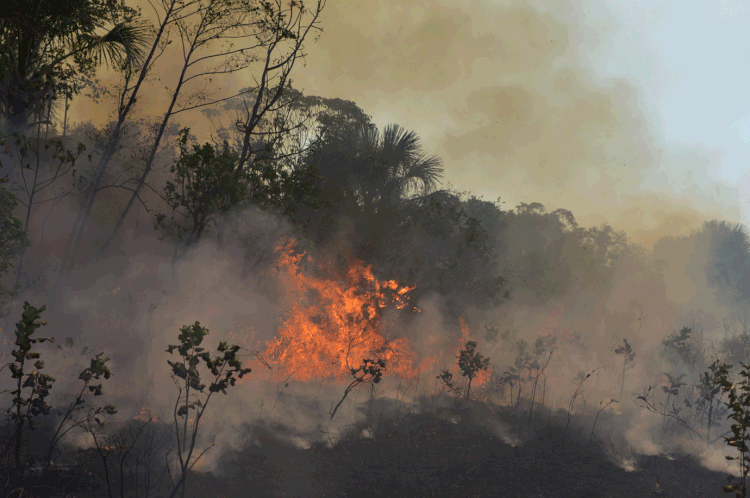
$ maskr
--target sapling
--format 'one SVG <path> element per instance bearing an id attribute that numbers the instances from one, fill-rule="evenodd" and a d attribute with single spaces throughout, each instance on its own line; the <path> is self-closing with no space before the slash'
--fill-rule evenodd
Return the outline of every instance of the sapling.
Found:
<path id="1" fill-rule="evenodd" d="M 665 414 L 669 412 L 669 403 L 671 395 L 677 396 L 679 393 L 679 388 L 687 384 L 681 381 L 687 374 L 682 374 L 677 376 L 673 376 L 665 372 L 664 374 L 668 380 L 668 385 L 662 385 L 661 388 L 667 396 L 664 406 Z M 673 402 L 672 407 L 674 415 L 678 415 L 680 410 Z M 666 414 L 663 419 L 663 424 L 667 425 Z"/>
<path id="2" fill-rule="evenodd" d="M 480 371 L 488 369 L 490 359 L 483 356 L 476 351 L 477 342 L 473 341 L 468 341 L 463 349 L 459 352 L 458 359 L 458 364 L 460 371 L 461 369 L 462 376 L 467 377 L 468 381 L 467 389 L 465 397 L 468 400 L 470 396 L 471 385 L 472 381 Z"/>
<path id="3" fill-rule="evenodd" d="M 103 415 L 112 415 L 116 413 L 115 405 L 108 405 L 94 409 L 89 409 L 83 417 L 73 419 L 74 413 L 82 409 L 85 402 L 84 396 L 87 391 L 96 396 L 103 395 L 102 384 L 92 385 L 91 380 L 109 379 L 112 374 L 106 364 L 109 358 L 102 358 L 104 353 L 100 353 L 90 360 L 90 365 L 80 373 L 78 378 L 83 381 L 83 386 L 73 402 L 69 405 L 60 422 L 50 442 L 47 458 L 47 466 L 52 462 L 54 449 L 62 438 L 69 432 L 77 427 L 84 427 L 86 423 L 96 422 L 100 423 L 98 416 Z"/>
<path id="4" fill-rule="evenodd" d="M 178 338 L 181 344 L 168 346 L 167 352 L 173 354 L 176 350 L 180 357 L 177 361 L 167 361 L 172 369 L 172 377 L 178 389 L 178 396 L 173 409 L 174 430 L 176 438 L 180 475 L 168 498 L 174 498 L 179 490 L 185 496 L 187 474 L 212 445 L 195 457 L 193 456 L 197 440 L 200 422 L 213 394 L 219 392 L 225 394 L 228 387 L 235 386 L 236 380 L 251 372 L 251 368 L 243 368 L 242 363 L 237 354 L 241 346 L 228 346 L 224 340 L 220 342 L 214 355 L 201 346 L 203 340 L 210 332 L 196 321 L 194 325 L 181 327 Z M 204 391 L 207 386 L 202 381 L 199 367 L 202 362 L 214 378 L 208 386 L 208 392 Z M 195 410 L 194 418 L 189 418 L 190 410 Z"/>
<path id="5" fill-rule="evenodd" d="M 332 409 L 329 420 L 333 419 L 338 409 L 351 391 L 360 384 L 368 382 L 374 384 L 379 383 L 382 378 L 383 372 L 386 366 L 385 360 L 380 359 L 376 360 L 364 359 L 362 365 L 357 368 L 350 368 L 350 372 L 353 378 L 351 382 L 345 389 L 343 397 L 333 409 Z"/>
<path id="6" fill-rule="evenodd" d="M 54 338 L 31 338 L 39 327 L 46 325 L 41 319 L 41 314 L 47 307 L 36 308 L 25 301 L 23 308 L 22 318 L 16 325 L 16 349 L 11 352 L 15 360 L 9 366 L 13 379 L 17 379 L 17 388 L 10 392 L 13 396 L 13 404 L 10 409 L 12 418 L 15 423 L 14 458 L 16 468 L 21 469 L 21 453 L 22 437 L 27 421 L 29 428 L 34 429 L 32 417 L 49 413 L 51 407 L 47 401 L 54 380 L 53 376 L 39 372 L 44 368 L 44 362 L 39 359 L 40 353 L 31 350 L 33 345 L 47 341 L 53 342 Z M 34 368 L 30 373 L 26 373 L 27 360 L 38 360 L 33 364 Z"/>

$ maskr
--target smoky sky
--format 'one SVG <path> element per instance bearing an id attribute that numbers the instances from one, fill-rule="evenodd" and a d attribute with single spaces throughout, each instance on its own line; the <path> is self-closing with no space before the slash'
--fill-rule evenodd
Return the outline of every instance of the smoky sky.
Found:
<path id="1" fill-rule="evenodd" d="M 638 81 L 603 76 L 597 72 L 596 61 L 623 58 L 610 41 L 622 28 L 615 14 L 607 12 L 606 5 L 583 1 L 546 3 L 530 1 L 434 1 L 426 4 L 412 0 L 328 0 L 321 18 L 322 34 L 306 46 L 306 59 L 295 67 L 292 85 L 308 94 L 354 101 L 380 126 L 394 122 L 418 133 L 428 152 L 438 154 L 445 163 L 445 185 L 455 190 L 503 202 L 502 208 L 511 209 L 520 203 L 542 202 L 549 209 L 569 208 L 583 225 L 608 224 L 625 231 L 634 241 L 650 247 L 662 235 L 687 235 L 707 219 L 742 220 L 741 190 L 721 183 L 719 174 L 726 152 L 699 144 L 666 142 L 658 107 L 646 99 L 668 78 L 647 46 L 634 44 L 632 50 L 642 52 L 654 69 L 654 80 Z M 139 98 L 139 113 L 156 117 L 164 112 L 167 93 L 181 66 L 181 54 L 176 49 L 160 58 L 149 82 L 150 89 Z M 106 120 L 110 105 L 80 97 L 73 106 L 71 120 Z M 253 72 L 213 80 L 211 90 L 217 97 L 253 84 Z M 173 117 L 173 122 L 207 138 L 210 123 L 196 111 Z M 705 97 L 698 95 L 683 104 L 688 107 Z M 151 15 L 152 7 L 142 4 L 145 15 Z"/>
<path id="2" fill-rule="evenodd" d="M 551 209 L 562 207 L 572 210 L 582 222 L 590 224 L 609 223 L 625 231 L 636 241 L 650 246 L 660 235 L 686 235 L 706 218 L 740 219 L 738 192 L 718 182 L 714 174 L 723 159 L 722 150 L 707 150 L 699 144 L 663 143 L 658 113 L 645 102 L 643 89 L 630 80 L 597 77 L 591 58 L 608 56 L 604 51 L 608 34 L 615 31 L 617 19 L 590 16 L 587 2 L 561 3 L 551 7 L 528 2 L 421 2 L 397 0 L 328 2 L 323 18 L 324 32 L 317 44 L 309 48 L 306 66 L 298 71 L 294 84 L 308 93 L 354 100 L 381 125 L 394 121 L 417 132 L 431 150 L 445 159 L 447 181 L 453 188 L 493 200 L 500 197 L 507 209 L 521 202 L 542 202 Z"/>

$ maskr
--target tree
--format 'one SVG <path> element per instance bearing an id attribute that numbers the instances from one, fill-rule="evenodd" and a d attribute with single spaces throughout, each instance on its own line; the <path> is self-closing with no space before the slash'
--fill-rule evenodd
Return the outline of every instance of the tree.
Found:
<path id="1" fill-rule="evenodd" d="M 358 237 L 363 239 L 364 255 L 375 261 L 377 267 L 397 280 L 412 283 L 417 286 L 416 292 L 423 295 L 430 292 L 436 292 L 448 298 L 446 305 L 456 318 L 462 314 L 464 306 L 476 306 L 483 307 L 498 304 L 510 296 L 501 272 L 500 260 L 502 247 L 494 243 L 480 221 L 467 215 L 460 197 L 452 193 L 439 191 L 424 198 L 414 199 L 404 204 L 401 209 L 364 220 L 378 219 L 380 224 L 362 222 Z"/>
<path id="2" fill-rule="evenodd" d="M 324 133 L 310 148 L 309 158 L 323 177 L 337 182 L 353 194 L 363 210 L 375 210 L 395 207 L 415 196 L 423 196 L 435 191 L 443 172 L 442 162 L 438 156 L 425 154 L 420 140 L 415 132 L 406 130 L 397 124 L 387 125 L 381 134 L 373 124 L 359 123 L 353 127 L 341 129 L 333 128 Z"/>
<path id="3" fill-rule="evenodd" d="M 135 65 L 142 60 L 146 30 L 139 18 L 139 11 L 127 6 L 121 0 L 10 0 L 10 5 L 6 5 L 0 23 L 0 111 L 6 118 L 6 135 L 13 133 L 25 134 L 31 127 L 38 124 L 29 119 L 49 102 L 64 97 L 69 99 L 80 91 L 83 77 L 91 76 L 94 69 L 101 63 L 122 67 Z"/>
<path id="4" fill-rule="evenodd" d="M 731 223 L 724 221 L 712 220 L 704 223 L 703 227 L 695 236 L 695 246 L 697 250 L 707 255 L 708 261 L 695 261 L 693 265 L 700 265 L 709 284 L 723 292 L 724 296 L 734 302 L 750 302 L 750 233 L 746 227 L 739 223 Z"/>
<path id="5" fill-rule="evenodd" d="M 237 181 L 235 174 L 235 168 L 238 156 L 229 149 L 227 142 L 219 152 L 210 144 L 188 146 L 189 128 L 180 131 L 179 139 L 180 155 L 171 168 L 172 179 L 168 181 L 164 189 L 163 198 L 170 209 L 170 213 L 157 215 L 157 226 L 177 237 L 178 242 L 175 248 L 175 259 L 179 258 L 194 244 L 199 240 L 210 224 L 216 221 L 216 217 L 226 213 L 244 200 L 248 186 L 248 180 L 246 176 Z"/>

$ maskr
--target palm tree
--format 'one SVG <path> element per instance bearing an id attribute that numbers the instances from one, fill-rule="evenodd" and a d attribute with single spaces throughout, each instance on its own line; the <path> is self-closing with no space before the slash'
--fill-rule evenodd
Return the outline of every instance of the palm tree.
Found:
<path id="1" fill-rule="evenodd" d="M 705 267 L 705 275 L 710 284 L 728 291 L 731 297 L 740 301 L 750 301 L 750 233 L 745 225 L 724 221 L 713 220 L 705 222 L 701 230 L 696 235 L 696 247 L 708 254 L 708 263 Z"/>
<path id="2" fill-rule="evenodd" d="M 425 154 L 420 140 L 415 132 L 406 130 L 397 124 L 387 125 L 381 134 L 371 123 L 361 123 L 351 128 L 331 133 L 323 132 L 310 148 L 309 159 L 316 165 L 321 176 L 338 184 L 356 198 L 357 202 L 362 209 L 375 211 L 397 207 L 405 201 L 430 194 L 436 190 L 443 172 L 442 162 L 438 156 Z"/>
<path id="3" fill-rule="evenodd" d="M 123 0 L 9 0 L 0 19 L 0 109 L 6 120 L 5 134 L 17 132 L 24 135 L 38 122 L 31 122 L 31 117 L 40 115 L 48 102 L 63 96 L 70 98 L 80 90 L 81 76 L 89 75 L 100 64 L 113 65 L 122 69 L 133 68 L 143 61 L 144 46 L 148 34 L 147 27 L 139 19 L 139 11 L 124 5 Z"/>

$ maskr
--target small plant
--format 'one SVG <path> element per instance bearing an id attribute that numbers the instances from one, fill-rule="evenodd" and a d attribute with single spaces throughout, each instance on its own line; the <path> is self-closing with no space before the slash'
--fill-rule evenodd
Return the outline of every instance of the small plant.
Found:
<path id="1" fill-rule="evenodd" d="M 453 375 L 450 371 L 443 369 L 437 377 L 448 389 L 452 393 L 457 397 L 462 397 L 468 400 L 470 395 L 471 383 L 479 371 L 488 369 L 490 359 L 484 357 L 476 351 L 477 342 L 473 341 L 468 341 L 463 349 L 459 351 L 457 356 L 459 369 L 462 375 L 468 379 L 467 388 L 465 393 L 462 392 L 461 388 L 456 385 L 453 380 Z"/>
<path id="2" fill-rule="evenodd" d="M 47 307 L 36 308 L 25 301 L 22 318 L 16 325 L 16 349 L 11 352 L 15 360 L 9 366 L 13 379 L 17 379 L 17 388 L 9 393 L 13 394 L 12 406 L 10 410 L 12 419 L 16 424 L 13 455 L 17 470 L 21 468 L 21 456 L 22 436 L 27 424 L 30 429 L 34 429 L 33 418 L 39 415 L 48 414 L 51 408 L 47 400 L 54 380 L 53 376 L 39 372 L 44 368 L 44 362 L 39 359 L 40 353 L 31 350 L 35 344 L 55 340 L 51 338 L 31 338 L 36 330 L 47 323 L 41 320 L 41 314 Z M 26 368 L 29 360 L 35 360 L 32 371 L 27 373 Z"/>
<path id="3" fill-rule="evenodd" d="M 16 350 L 12 351 L 15 361 L 8 365 L 13 378 L 17 380 L 17 388 L 9 393 L 14 395 L 13 404 L 9 411 L 16 426 L 13 453 L 16 467 L 21 468 L 21 451 L 23 434 L 26 428 L 34 429 L 34 418 L 39 415 L 49 415 L 53 409 L 47 400 L 55 379 L 50 375 L 39 372 L 45 367 L 44 362 L 40 360 L 40 353 L 31 350 L 34 344 L 46 342 L 54 342 L 54 338 L 35 338 L 31 337 L 39 327 L 46 325 L 41 319 L 41 314 L 47 307 L 36 308 L 26 301 L 21 321 L 16 324 Z M 58 412 L 62 417 L 51 439 L 47 453 L 46 466 L 50 465 L 56 447 L 64 436 L 76 427 L 84 427 L 94 422 L 101 425 L 100 416 L 116 414 L 116 408 L 112 405 L 89 409 L 82 417 L 74 418 L 74 414 L 83 408 L 85 393 L 93 393 L 95 397 L 103 394 L 101 383 L 94 385 L 90 383 L 94 380 L 107 379 L 113 374 L 105 364 L 110 360 L 101 353 L 91 359 L 91 364 L 78 375 L 84 384 L 77 396 L 64 413 Z M 34 360 L 34 370 L 26 373 L 27 361 Z"/>
<path id="4" fill-rule="evenodd" d="M 732 475 L 728 476 L 730 484 L 722 487 L 725 492 L 736 492 L 735 498 L 747 498 L 747 476 L 750 471 L 750 449 L 747 444 L 750 439 L 750 384 L 748 380 L 750 376 L 750 365 L 740 363 L 742 370 L 738 373 L 744 380 L 734 383 L 728 378 L 729 365 L 725 364 L 716 367 L 718 381 L 723 391 L 728 394 L 728 406 L 730 414 L 726 417 L 737 422 L 731 425 L 732 436 L 724 436 L 727 444 L 732 447 L 736 448 L 741 456 L 737 457 L 726 456 L 726 460 L 739 460 L 740 472 L 739 478 L 735 479 Z"/>
<path id="5" fill-rule="evenodd" d="M 350 368 L 350 372 L 353 377 L 352 381 L 345 389 L 343 397 L 333 409 L 329 420 L 333 419 L 338 409 L 351 391 L 360 384 L 368 382 L 375 384 L 379 383 L 382 378 L 383 372 L 386 366 L 386 362 L 380 359 L 376 360 L 364 359 L 362 365 L 357 368 Z"/>
<path id="6" fill-rule="evenodd" d="M 720 383 L 720 366 L 718 358 L 709 366 L 710 374 L 707 370 L 700 378 L 700 383 L 695 386 L 698 390 L 699 394 L 699 406 L 703 407 L 707 404 L 706 425 L 706 441 L 710 443 L 710 435 L 712 425 L 718 414 L 713 411 L 719 411 L 721 407 L 721 398 L 724 393 Z M 731 365 L 726 368 L 731 368 Z"/>
<path id="7" fill-rule="evenodd" d="M 118 412 L 113 404 L 88 410 L 86 414 L 82 417 L 74 419 L 74 413 L 81 410 L 85 402 L 84 396 L 87 391 L 95 396 L 103 396 L 102 384 L 92 385 L 91 380 L 109 379 L 112 374 L 106 364 L 109 358 L 102 358 L 104 353 L 100 353 L 90 360 L 90 365 L 79 374 L 79 379 L 83 381 L 83 386 L 73 402 L 68 407 L 64 414 L 50 443 L 47 459 L 48 466 L 52 460 L 55 447 L 66 434 L 77 427 L 84 427 L 92 422 L 96 422 L 101 426 L 100 415 L 112 415 Z"/>
<path id="8" fill-rule="evenodd" d="M 683 374 L 675 376 L 665 372 L 664 373 L 669 383 L 661 386 L 663 391 L 667 396 L 664 406 L 664 414 L 669 413 L 670 411 L 669 403 L 671 396 L 677 396 L 679 393 L 679 388 L 687 384 L 681 381 L 687 374 Z M 681 408 L 677 408 L 673 400 L 672 405 L 672 411 L 675 416 L 679 415 Z M 666 414 L 663 420 L 666 426 L 667 422 Z"/>
<path id="9" fill-rule="evenodd" d="M 219 392 L 226 394 L 226 389 L 233 385 L 247 373 L 251 372 L 251 368 L 244 368 L 237 354 L 241 346 L 228 346 L 225 341 L 221 341 L 213 355 L 201 346 L 204 338 L 210 332 L 196 321 L 194 325 L 181 327 L 178 338 L 181 344 L 168 346 L 167 352 L 173 354 L 176 350 L 181 358 L 176 361 L 167 361 L 172 369 L 172 377 L 179 391 L 174 407 L 173 415 L 180 475 L 169 496 L 173 498 L 180 491 L 185 496 L 187 474 L 212 445 L 207 448 L 197 456 L 193 456 L 197 440 L 200 422 L 213 394 Z M 214 378 L 208 386 L 202 382 L 199 367 L 202 362 Z M 191 410 L 195 411 L 193 418 L 188 417 Z"/>
<path id="10" fill-rule="evenodd" d="M 681 329 L 679 333 L 672 334 L 663 340 L 664 350 L 662 354 L 664 356 L 671 352 L 674 357 L 674 355 L 686 366 L 692 367 L 698 360 L 700 353 L 694 346 L 691 341 L 691 336 L 693 332 L 692 328 L 686 326 Z"/>

